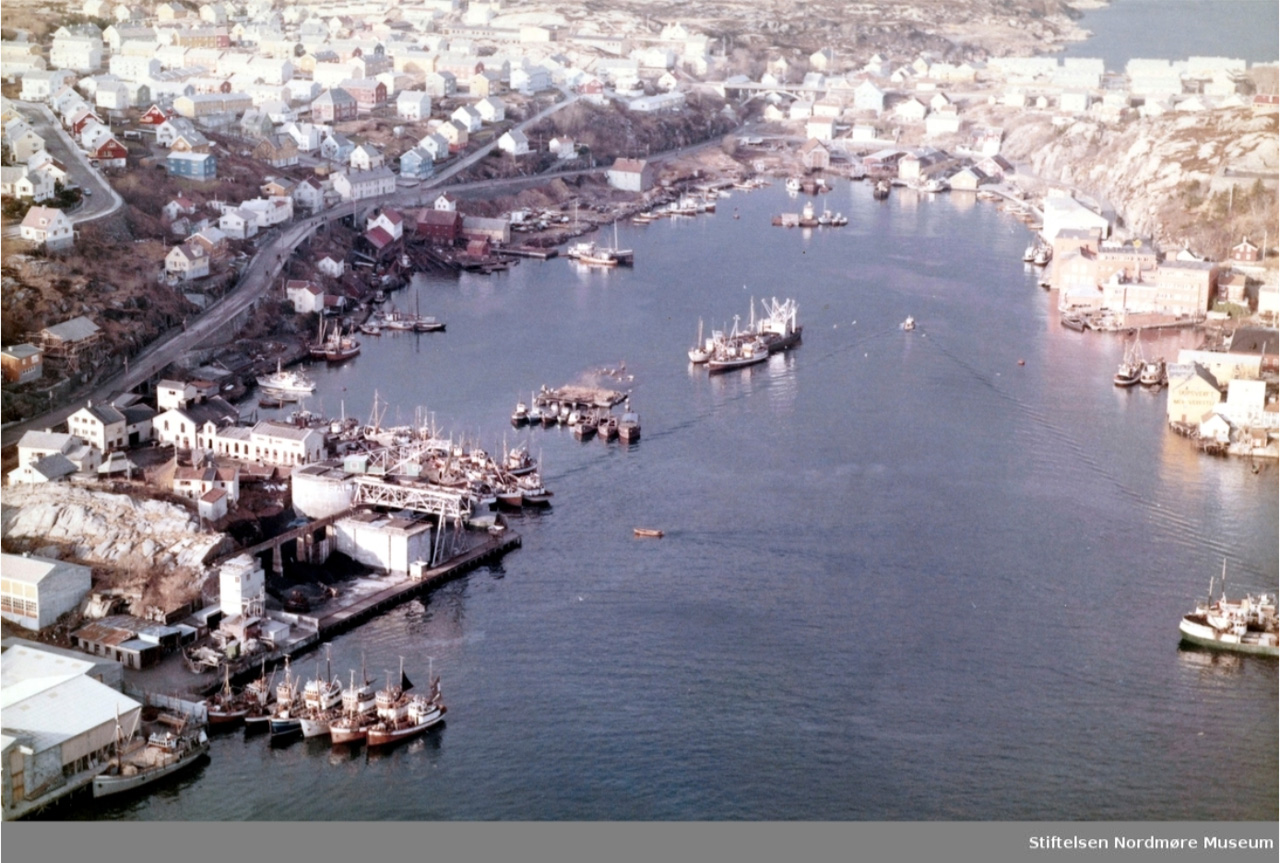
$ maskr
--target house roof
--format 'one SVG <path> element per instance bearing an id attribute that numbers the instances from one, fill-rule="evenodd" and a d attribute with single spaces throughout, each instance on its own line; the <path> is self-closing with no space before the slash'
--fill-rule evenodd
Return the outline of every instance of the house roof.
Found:
<path id="1" fill-rule="evenodd" d="M 100 328 L 88 318 L 84 316 L 80 316 L 44 329 L 44 334 L 61 340 L 71 342 L 78 341 L 92 337 L 100 332 Z"/>
<path id="2" fill-rule="evenodd" d="M 610 170 L 622 172 L 639 173 L 643 171 L 649 164 L 644 160 L 625 158 L 617 158 Z"/>
<path id="3" fill-rule="evenodd" d="M 76 473 L 77 467 L 61 453 L 52 453 L 30 464 L 30 468 L 50 480 Z M 6 577 L 9 571 L 6 567 Z"/>
<path id="4" fill-rule="evenodd" d="M 89 405 L 82 409 L 87 412 L 97 420 L 105 425 L 124 422 L 125 418 L 123 414 L 112 405 Z"/>
<path id="5" fill-rule="evenodd" d="M 20 344 L 3 348 L 3 354 L 10 357 L 18 359 L 23 359 L 41 354 L 40 349 L 30 344 Z"/>
<path id="6" fill-rule="evenodd" d="M 61 210 L 52 207 L 32 206 L 21 223 L 22 227 L 33 228 L 46 228 L 56 221 L 68 221 L 65 215 Z"/>
<path id="7" fill-rule="evenodd" d="M 377 226 L 366 232 L 365 239 L 372 245 L 379 250 L 383 249 L 393 242 L 394 238 L 386 230 L 379 226 Z"/>

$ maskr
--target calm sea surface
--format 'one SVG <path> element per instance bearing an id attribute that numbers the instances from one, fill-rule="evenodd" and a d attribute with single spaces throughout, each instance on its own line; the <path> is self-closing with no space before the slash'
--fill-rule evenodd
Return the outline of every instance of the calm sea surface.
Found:
<path id="1" fill-rule="evenodd" d="M 1125 348 L 1120 338 L 1066 331 L 1021 256 L 1028 232 L 994 206 L 955 196 L 922 197 L 898 190 L 881 204 L 866 185 L 840 182 L 823 203 L 851 217 L 848 228 L 805 231 L 770 227 L 770 215 L 801 206 L 778 186 L 721 201 L 718 214 L 621 230 L 622 244 L 636 248 L 636 268 L 593 272 L 564 260 L 528 261 L 496 277 L 422 278 L 394 302 L 446 320 L 448 333 L 366 338 L 363 355 L 342 367 L 311 367 L 321 386 L 312 409 L 368 416 L 376 393 L 392 407 L 383 422 L 410 421 L 419 406 L 442 428 L 496 450 L 525 441 L 543 460 L 555 507 L 541 515 L 513 518 L 523 549 L 334 640 L 334 665 L 343 677 L 365 657 L 380 679 L 404 658 L 409 677 L 425 684 L 429 666 L 442 676 L 448 724 L 389 753 L 339 752 L 309 740 L 282 747 L 236 733 L 215 738 L 210 762 L 182 781 L 132 804 L 92 809 L 91 817 L 182 820 L 707 819 L 1274 819 L 1277 809 L 1277 662 L 1180 650 L 1177 625 L 1226 560 L 1232 593 L 1277 589 L 1276 468 L 1202 457 L 1164 427 L 1164 395 L 1115 389 L 1109 380 Z M 624 363 L 644 433 L 636 446 L 576 441 L 566 429 L 514 433 L 507 420 L 518 397 Z M 713 379 L 685 361 L 700 318 L 717 327 L 747 314 L 751 297 L 796 298 L 805 329 L 803 345 L 762 365 Z M 1172 358 L 1192 333 L 1146 339 L 1145 352 Z M 633 539 L 635 525 L 666 530 L 662 540 Z M 921 323 L 914 333 L 898 329 L 908 314 Z M 295 666 L 310 674 L 316 653 Z"/>
<path id="2" fill-rule="evenodd" d="M 1280 7 L 1274 0 L 1112 0 L 1107 7 L 1085 12 L 1080 25 L 1094 33 L 1086 42 L 1069 44 L 1062 57 L 1102 57 L 1108 70 L 1122 72 L 1128 60 L 1136 58 L 1182 60 L 1195 56 L 1221 56 L 1244 59 L 1251 63 L 1276 63 L 1280 56 Z"/>

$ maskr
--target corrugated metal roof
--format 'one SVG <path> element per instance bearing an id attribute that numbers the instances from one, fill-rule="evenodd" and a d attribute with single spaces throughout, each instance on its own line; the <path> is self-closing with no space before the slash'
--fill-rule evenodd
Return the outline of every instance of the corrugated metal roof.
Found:
<path id="1" fill-rule="evenodd" d="M 6 731 L 29 734 L 33 738 L 32 747 L 36 752 L 44 751 L 78 735 L 121 717 L 122 726 L 127 730 L 135 724 L 134 714 L 141 710 L 141 704 L 118 691 L 86 676 L 77 675 L 49 684 L 49 679 L 31 679 L 13 686 L 5 685 L 2 703 Z"/>
<path id="2" fill-rule="evenodd" d="M 57 325 L 45 328 L 44 334 L 66 341 L 79 341 L 93 336 L 100 332 L 100 328 L 85 316 L 80 316 Z"/>
<path id="3" fill-rule="evenodd" d="M 4 578 L 31 584 L 37 584 L 54 571 L 61 569 L 82 570 L 86 576 L 91 575 L 90 568 L 54 559 L 31 555 L 3 554 L 1 558 Z M 9 654 L 5 652 L 6 662 Z"/>

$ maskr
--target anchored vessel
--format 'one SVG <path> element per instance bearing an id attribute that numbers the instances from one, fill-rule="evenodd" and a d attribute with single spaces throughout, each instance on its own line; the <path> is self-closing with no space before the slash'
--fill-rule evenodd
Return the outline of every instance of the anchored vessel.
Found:
<path id="1" fill-rule="evenodd" d="M 185 717 L 162 714 L 159 720 L 166 730 L 151 733 L 144 742 L 134 737 L 124 735 L 118 720 L 115 750 L 107 769 L 93 779 L 93 797 L 101 798 L 142 788 L 187 768 L 208 752 L 210 745 L 204 727 L 192 725 Z"/>
<path id="2" fill-rule="evenodd" d="M 310 379 L 301 373 L 283 370 L 281 361 L 278 359 L 277 370 L 273 373 L 267 375 L 259 376 L 256 380 L 259 386 L 277 393 L 305 395 L 313 393 L 317 385 Z"/>
<path id="3" fill-rule="evenodd" d="M 370 748 L 393 744 L 415 736 L 442 721 L 446 710 L 441 698 L 438 676 L 432 680 L 430 692 L 426 695 L 407 695 L 407 689 L 413 685 L 405 677 L 402 666 L 399 685 L 389 684 L 376 695 L 376 722 L 367 728 L 367 743 Z"/>
<path id="4" fill-rule="evenodd" d="M 1239 600 L 1227 600 L 1225 593 L 1225 564 L 1224 560 L 1222 592 L 1217 600 L 1212 599 L 1213 584 L 1211 579 L 1208 603 L 1197 605 L 1194 611 L 1184 616 L 1179 627 L 1183 641 L 1213 649 L 1275 657 L 1280 655 L 1280 633 L 1275 596 L 1261 595 L 1256 597 L 1248 595 Z"/>

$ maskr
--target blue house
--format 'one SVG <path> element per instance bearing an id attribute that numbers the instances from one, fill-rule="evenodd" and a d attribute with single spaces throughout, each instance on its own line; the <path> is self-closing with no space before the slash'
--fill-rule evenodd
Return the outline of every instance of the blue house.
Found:
<path id="1" fill-rule="evenodd" d="M 418 146 L 400 155 L 400 173 L 402 177 L 425 179 L 435 174 L 432 155 Z"/>
<path id="2" fill-rule="evenodd" d="M 166 168 L 168 175 L 201 181 L 208 181 L 216 178 L 217 170 L 216 157 L 208 153 L 178 152 L 171 152 L 166 158 Z"/>

